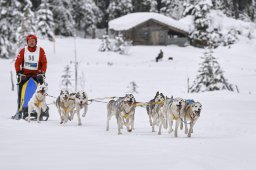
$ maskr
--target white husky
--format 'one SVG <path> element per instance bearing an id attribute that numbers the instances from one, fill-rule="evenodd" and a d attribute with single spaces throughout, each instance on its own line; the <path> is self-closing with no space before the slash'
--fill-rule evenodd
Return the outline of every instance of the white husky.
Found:
<path id="1" fill-rule="evenodd" d="M 41 111 L 43 111 L 45 112 L 47 108 L 45 100 L 46 92 L 46 88 L 47 88 L 45 84 L 39 84 L 37 87 L 37 88 L 31 99 L 29 100 L 28 105 L 28 115 L 27 119 L 29 123 L 30 122 L 31 116 L 32 111 L 35 111 L 37 114 L 37 121 L 39 124 L 39 120 L 41 113 Z"/>
<path id="2" fill-rule="evenodd" d="M 170 134 L 173 130 L 172 128 L 174 119 L 176 122 L 175 128 L 175 132 L 174 136 L 177 137 L 178 135 L 178 128 L 181 122 L 181 127 L 182 129 L 182 125 L 183 125 L 181 121 L 181 118 L 185 116 L 184 115 L 185 101 L 183 99 L 179 98 L 175 98 L 171 103 L 170 102 L 167 108 L 168 119 L 169 127 L 169 132 Z"/>

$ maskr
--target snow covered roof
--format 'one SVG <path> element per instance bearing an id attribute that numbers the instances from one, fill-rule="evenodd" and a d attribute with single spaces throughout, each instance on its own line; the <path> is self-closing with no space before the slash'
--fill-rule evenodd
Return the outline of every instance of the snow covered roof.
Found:
<path id="1" fill-rule="evenodd" d="M 149 20 L 153 20 L 157 21 L 166 25 L 177 29 L 185 32 L 189 32 L 188 26 L 178 21 L 171 18 L 158 13 L 148 12 L 139 12 L 135 13 L 131 13 L 121 17 L 115 19 L 110 21 L 109 24 L 109 29 L 112 29 L 118 31 L 122 31 L 129 30 L 134 27 Z"/>

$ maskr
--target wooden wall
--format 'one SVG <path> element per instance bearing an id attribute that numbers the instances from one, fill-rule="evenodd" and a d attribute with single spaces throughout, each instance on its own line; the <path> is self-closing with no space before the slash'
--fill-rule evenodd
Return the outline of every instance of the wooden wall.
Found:
<path id="1" fill-rule="evenodd" d="M 148 21 L 143 23 L 131 29 L 132 30 L 124 31 L 122 32 L 127 39 L 132 40 L 134 45 L 162 45 L 175 44 L 176 41 L 170 41 L 175 37 L 187 37 L 186 33 L 182 32 L 174 28 L 170 28 L 169 26 L 165 25 L 154 20 L 150 20 Z"/>

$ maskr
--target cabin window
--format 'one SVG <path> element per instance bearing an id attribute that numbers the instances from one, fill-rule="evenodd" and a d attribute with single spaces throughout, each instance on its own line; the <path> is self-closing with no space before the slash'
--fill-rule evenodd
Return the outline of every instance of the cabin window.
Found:
<path id="1" fill-rule="evenodd" d="M 145 39 L 149 39 L 149 32 L 148 31 L 144 31 L 144 34 L 143 35 Z"/>

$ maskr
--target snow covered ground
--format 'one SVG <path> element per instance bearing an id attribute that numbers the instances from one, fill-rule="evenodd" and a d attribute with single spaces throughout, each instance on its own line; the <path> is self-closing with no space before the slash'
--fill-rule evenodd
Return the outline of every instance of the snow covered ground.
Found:
<path id="1" fill-rule="evenodd" d="M 138 107 L 135 116 L 135 130 L 131 134 L 123 130 L 123 135 L 117 135 L 117 127 L 114 117 L 110 123 L 110 131 L 106 133 L 106 103 L 94 103 L 90 105 L 86 118 L 82 119 L 83 126 L 79 127 L 76 119 L 64 126 L 59 124 L 59 118 L 55 105 L 50 105 L 50 116 L 49 121 L 41 123 L 11 120 L 10 118 L 16 111 L 16 90 L 11 92 L 10 71 L 14 71 L 13 62 L 9 60 L 0 60 L 0 107 L 0 170 L 30 170 L 35 169 L 39 170 L 102 169 L 120 170 L 141 169 L 153 170 L 158 169 L 163 170 L 167 169 L 214 170 L 224 169 L 237 170 L 252 170 L 256 168 L 255 156 L 256 150 L 255 144 L 256 140 L 256 113 L 255 109 L 256 97 L 256 41 L 251 41 L 244 39 L 229 49 L 225 47 L 218 48 L 213 55 L 218 58 L 221 65 L 229 82 L 238 86 L 240 93 L 223 92 L 211 92 L 196 94 L 187 94 L 187 77 L 191 81 L 195 78 L 200 60 L 204 50 L 192 47 L 162 46 L 135 46 L 130 49 L 129 55 L 122 56 L 111 52 L 98 52 L 100 40 L 91 40 L 77 39 L 77 56 L 79 63 L 79 74 L 85 73 L 85 88 L 90 98 L 113 96 L 123 96 L 128 91 L 127 87 L 131 81 L 135 81 L 138 86 L 139 93 L 135 95 L 136 100 L 145 102 L 154 97 L 156 91 L 162 91 L 165 95 L 200 101 L 203 105 L 203 110 L 200 118 L 195 127 L 191 138 L 187 138 L 183 131 L 179 133 L 179 137 L 175 139 L 173 134 L 169 134 L 165 130 L 161 136 L 151 132 L 145 108 Z M 74 38 L 58 38 L 56 42 L 56 54 L 53 53 L 53 44 L 39 39 L 39 45 L 45 48 L 48 59 L 47 81 L 49 85 L 48 93 L 53 96 L 57 96 L 59 92 L 61 76 L 65 65 L 69 64 L 74 57 Z M 164 53 L 164 60 L 158 64 L 153 61 L 161 48 Z M 51 103 L 55 99 L 47 98 L 47 103 Z M 173 57 L 174 61 L 168 61 L 167 57 Z"/>

